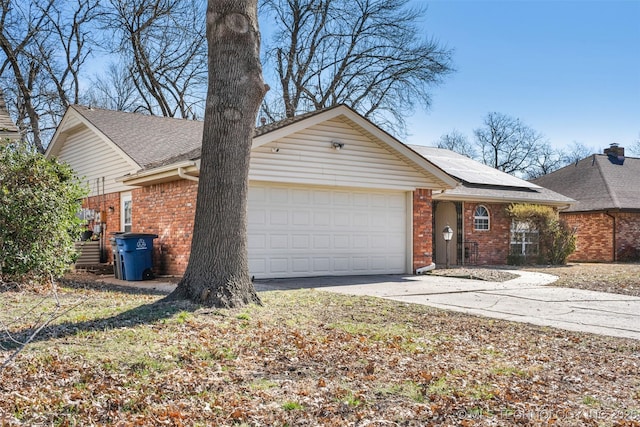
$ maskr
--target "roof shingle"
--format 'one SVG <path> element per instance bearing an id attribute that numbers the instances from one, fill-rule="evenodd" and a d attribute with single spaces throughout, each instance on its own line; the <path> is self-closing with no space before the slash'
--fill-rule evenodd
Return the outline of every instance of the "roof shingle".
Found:
<path id="1" fill-rule="evenodd" d="M 640 210 L 640 158 L 626 157 L 622 166 L 610 161 L 607 155 L 599 154 L 594 154 L 575 163 L 533 180 L 533 182 L 561 193 L 578 201 L 567 211 L 576 212 L 597 211 L 614 209 L 619 210 Z"/>

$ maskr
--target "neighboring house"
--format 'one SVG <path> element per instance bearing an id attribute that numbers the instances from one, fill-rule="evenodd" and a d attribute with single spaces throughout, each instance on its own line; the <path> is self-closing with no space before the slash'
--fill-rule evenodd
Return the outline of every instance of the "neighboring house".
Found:
<path id="1" fill-rule="evenodd" d="M 6 105 L 5 100 L 1 91 L 0 92 L 0 145 L 3 141 L 10 140 L 18 140 L 22 137 L 18 128 L 14 123 L 9 114 Z"/>
<path id="2" fill-rule="evenodd" d="M 412 145 L 411 148 L 445 171 L 461 183 L 456 188 L 433 192 L 433 243 L 436 263 L 444 265 L 446 256 L 446 246 L 441 232 L 447 224 L 454 230 L 454 237 L 450 243 L 450 259 L 452 264 L 505 264 L 509 254 L 519 254 L 528 255 L 537 253 L 537 233 L 519 224 L 513 223 L 506 213 L 506 208 L 513 203 L 527 203 L 545 205 L 558 209 L 566 209 L 574 200 L 535 184 L 520 179 L 446 149 Z"/>
<path id="3" fill-rule="evenodd" d="M 595 154 L 563 168 L 534 180 L 533 182 L 559 192 L 578 201 L 571 208 L 560 213 L 570 226 L 575 227 L 577 236 L 576 251 L 569 257 L 570 261 L 608 262 L 635 259 L 640 255 L 640 158 L 625 157 L 624 148 L 614 143 L 601 154 Z"/>
<path id="4" fill-rule="evenodd" d="M 458 181 L 421 156 L 347 107 L 339 106 L 257 128 L 253 142 L 249 175 L 248 232 L 250 273 L 258 278 L 391 273 L 408 273 L 432 263 L 432 192 L 453 189 Z M 89 183 L 91 194 L 84 204 L 91 210 L 86 217 L 103 226 L 105 238 L 112 232 L 129 230 L 158 234 L 154 247 L 154 261 L 158 274 L 181 275 L 188 263 L 197 193 L 202 122 L 72 106 L 65 114 L 46 153 L 71 165 Z"/>

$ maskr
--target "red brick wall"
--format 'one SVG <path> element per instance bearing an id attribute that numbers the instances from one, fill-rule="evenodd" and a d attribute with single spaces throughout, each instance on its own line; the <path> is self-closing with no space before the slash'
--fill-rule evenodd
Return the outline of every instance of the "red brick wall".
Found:
<path id="1" fill-rule="evenodd" d="M 567 259 L 571 261 L 609 262 L 613 261 L 613 239 L 611 230 L 613 229 L 613 218 L 603 213 L 561 213 L 561 218 L 565 220 L 570 227 L 576 229 L 576 251 Z"/>
<path id="2" fill-rule="evenodd" d="M 567 221 L 570 227 L 576 227 L 576 251 L 569 257 L 569 261 L 600 262 L 614 262 L 614 247 L 613 230 L 615 217 L 616 240 L 615 238 L 616 253 L 615 260 L 617 260 L 620 253 L 628 246 L 640 249 L 640 213 L 613 213 L 609 215 L 602 212 L 592 213 L 561 213 L 561 218 Z"/>
<path id="3" fill-rule="evenodd" d="M 617 213 L 613 215 L 616 217 L 616 260 L 621 260 L 620 255 L 630 248 L 634 248 L 638 251 L 640 251 L 640 213 Z"/>
<path id="4" fill-rule="evenodd" d="M 433 259 L 432 236 L 432 191 L 427 189 L 419 189 L 413 192 L 413 272 L 418 268 L 430 265 Z"/>
<path id="5" fill-rule="evenodd" d="M 477 263 L 481 265 L 497 265 L 506 264 L 509 252 L 510 240 L 511 219 L 507 216 L 506 211 L 508 204 L 476 203 L 465 203 L 463 211 L 465 242 L 478 242 L 478 254 Z M 489 212 L 490 224 L 490 230 L 474 230 L 474 216 L 475 210 L 478 205 L 482 205 L 486 207 Z M 469 259 L 464 262 L 470 262 L 473 260 Z"/>
<path id="6" fill-rule="evenodd" d="M 136 232 L 157 234 L 159 238 L 154 240 L 154 269 L 157 275 L 182 275 L 188 263 L 193 229 L 198 183 L 193 181 L 181 180 L 137 189 L 132 192 L 133 206 L 133 219 L 132 230 Z"/>

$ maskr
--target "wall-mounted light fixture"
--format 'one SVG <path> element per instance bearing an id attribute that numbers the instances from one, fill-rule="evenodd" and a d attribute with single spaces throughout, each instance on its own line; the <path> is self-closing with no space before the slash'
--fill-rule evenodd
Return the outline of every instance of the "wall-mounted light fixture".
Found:
<path id="1" fill-rule="evenodd" d="M 111 214 L 114 213 L 115 210 L 113 206 L 109 206 L 108 208 L 108 212 Z"/>
<path id="2" fill-rule="evenodd" d="M 281 150 L 277 147 L 272 147 L 271 150 L 273 153 L 277 153 Z"/>
<path id="3" fill-rule="evenodd" d="M 331 142 L 333 149 L 337 150 L 337 151 L 342 149 L 344 147 L 344 143 L 337 141 L 333 141 Z"/>

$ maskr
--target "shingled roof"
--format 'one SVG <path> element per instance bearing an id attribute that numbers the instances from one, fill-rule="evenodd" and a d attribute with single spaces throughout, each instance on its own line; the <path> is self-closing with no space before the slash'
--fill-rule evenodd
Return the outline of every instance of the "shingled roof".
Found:
<path id="1" fill-rule="evenodd" d="M 454 189 L 448 190 L 440 196 L 433 197 L 450 200 L 479 200 L 530 203 L 540 203 L 566 206 L 573 202 L 572 199 L 542 186 L 526 181 L 493 168 L 450 150 L 433 147 L 410 145 L 409 147 L 423 156 L 450 175 L 460 180 L 461 184 Z"/>
<path id="2" fill-rule="evenodd" d="M 578 201 L 567 212 L 605 211 L 609 210 L 632 211 L 640 211 L 640 158 L 625 157 L 621 165 L 620 159 L 602 154 L 595 154 L 573 164 L 536 179 L 533 182 L 561 193 Z"/>
<path id="3" fill-rule="evenodd" d="M 170 164 L 185 160 L 192 160 L 200 158 L 203 128 L 203 121 L 153 116 L 137 113 L 109 110 L 77 105 L 70 106 L 103 133 L 114 143 L 144 169 L 152 168 Z M 257 127 L 253 136 L 260 136 L 329 110 L 338 106 L 312 112 Z"/>
<path id="4" fill-rule="evenodd" d="M 0 92 L 0 140 L 9 139 L 20 139 L 21 136 L 18 127 L 14 123 L 9 114 L 6 105 L 5 100 L 1 91 Z"/>

